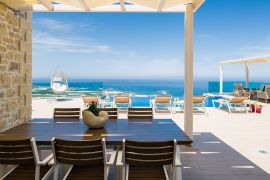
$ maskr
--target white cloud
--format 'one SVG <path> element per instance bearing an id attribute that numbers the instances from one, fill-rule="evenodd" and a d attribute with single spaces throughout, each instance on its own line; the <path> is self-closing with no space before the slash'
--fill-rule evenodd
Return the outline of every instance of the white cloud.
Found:
<path id="1" fill-rule="evenodd" d="M 35 21 L 33 21 L 35 26 L 36 27 L 41 28 L 46 30 L 55 31 L 62 31 L 60 32 L 67 31 L 71 31 L 75 29 L 79 29 L 90 26 L 89 25 L 89 23 L 87 24 L 74 23 L 70 23 L 59 21 L 52 19 L 46 18 L 42 18 L 44 19 L 39 19 Z"/>
<path id="2" fill-rule="evenodd" d="M 36 52 L 40 53 L 45 52 L 57 52 L 80 53 L 105 53 L 117 56 L 124 56 L 132 58 L 136 56 L 136 53 L 127 49 L 114 49 L 105 43 L 100 43 L 93 40 L 88 37 L 81 36 L 79 31 L 85 30 L 84 29 L 88 31 L 95 27 L 90 23 L 85 24 L 81 23 L 73 23 L 61 21 L 53 19 L 45 18 L 41 18 L 32 22 L 34 23 L 33 36 L 33 48 Z M 91 29 L 88 28 L 91 24 Z M 76 33 L 70 33 L 74 31 Z"/>
<path id="3" fill-rule="evenodd" d="M 110 46 L 109 46 L 105 44 L 97 43 L 93 42 L 93 40 L 79 37 L 57 37 L 52 35 L 48 33 L 35 33 L 33 36 L 33 49 L 37 51 L 38 52 L 59 52 L 80 53 L 94 53 L 98 52 L 103 53 L 109 53 L 111 50 Z"/>

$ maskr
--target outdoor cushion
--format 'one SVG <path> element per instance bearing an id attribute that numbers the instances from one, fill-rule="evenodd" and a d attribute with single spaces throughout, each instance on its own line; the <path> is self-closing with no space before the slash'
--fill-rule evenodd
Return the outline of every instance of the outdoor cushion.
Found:
<path id="1" fill-rule="evenodd" d="M 115 102 L 118 103 L 129 103 L 129 96 L 119 96 L 115 97 Z"/>
<path id="2" fill-rule="evenodd" d="M 171 97 L 172 96 L 157 96 L 155 100 L 155 103 L 165 104 L 170 103 Z"/>
<path id="3" fill-rule="evenodd" d="M 193 99 L 193 103 L 196 104 L 200 104 L 204 102 L 202 101 L 204 101 L 206 97 L 204 96 L 194 96 Z"/>
<path id="4" fill-rule="evenodd" d="M 244 103 L 242 102 L 248 98 L 244 96 L 245 97 L 235 97 L 230 100 L 230 103 L 233 103 L 231 104 L 236 103 Z"/>
<path id="5" fill-rule="evenodd" d="M 93 102 L 98 103 L 98 97 L 96 96 L 82 96 L 84 103 L 92 103 Z"/>

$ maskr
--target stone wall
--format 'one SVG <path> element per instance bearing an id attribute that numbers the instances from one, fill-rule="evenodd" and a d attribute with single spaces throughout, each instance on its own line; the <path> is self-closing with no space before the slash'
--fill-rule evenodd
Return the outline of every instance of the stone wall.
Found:
<path id="1" fill-rule="evenodd" d="M 20 124 L 25 122 L 31 119 L 32 103 L 32 13 L 24 13 L 19 16 L 14 14 L 13 10 L 0 3 L 0 131 L 2 131 Z"/>

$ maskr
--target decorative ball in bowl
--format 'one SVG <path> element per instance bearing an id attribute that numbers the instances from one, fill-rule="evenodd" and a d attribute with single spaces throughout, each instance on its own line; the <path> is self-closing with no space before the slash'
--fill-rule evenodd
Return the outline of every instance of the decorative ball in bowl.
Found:
<path id="1" fill-rule="evenodd" d="M 103 128 L 108 118 L 108 113 L 104 111 L 99 111 L 99 109 L 97 107 L 97 102 L 94 102 L 94 101 L 89 104 L 87 109 L 82 111 L 83 121 L 84 119 L 85 124 L 86 124 L 91 128 L 97 129 L 98 128 Z"/>
<path id="2" fill-rule="evenodd" d="M 108 113 L 104 111 L 100 111 L 97 116 L 90 111 L 86 110 L 85 110 L 83 111 L 82 112 L 83 119 L 85 123 L 85 124 L 89 126 L 91 128 L 97 129 L 99 128 L 103 128 L 108 118 Z"/>

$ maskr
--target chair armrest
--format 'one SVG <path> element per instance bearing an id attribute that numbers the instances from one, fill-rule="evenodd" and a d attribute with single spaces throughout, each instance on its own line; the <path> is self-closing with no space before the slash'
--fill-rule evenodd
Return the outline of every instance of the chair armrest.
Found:
<path id="1" fill-rule="evenodd" d="M 265 99 L 267 97 L 267 93 L 266 92 L 258 91 L 257 93 L 257 97 L 263 99 Z"/>
<path id="2" fill-rule="evenodd" d="M 175 167 L 182 167 L 182 165 L 179 158 L 177 156 L 175 159 Z"/>
<path id="3" fill-rule="evenodd" d="M 53 158 L 53 154 L 52 153 L 43 160 L 39 162 L 38 161 L 38 165 L 45 165 L 49 163 L 49 160 L 50 162 Z"/>
<path id="4" fill-rule="evenodd" d="M 113 151 L 108 154 L 111 154 L 109 162 L 107 162 L 107 165 L 113 165 L 115 161 L 117 152 L 115 151 Z"/>
<path id="5" fill-rule="evenodd" d="M 123 151 L 118 151 L 117 159 L 116 162 L 116 166 L 123 166 L 124 165 L 123 162 L 123 158 L 122 160 L 123 156 Z"/>
<path id="6" fill-rule="evenodd" d="M 55 163 L 53 158 L 51 161 L 49 161 L 48 165 L 51 166 L 53 166 Z"/>
<path id="7" fill-rule="evenodd" d="M 152 107 L 153 109 L 154 105 L 154 100 L 152 98 L 150 101 L 150 107 Z"/>

